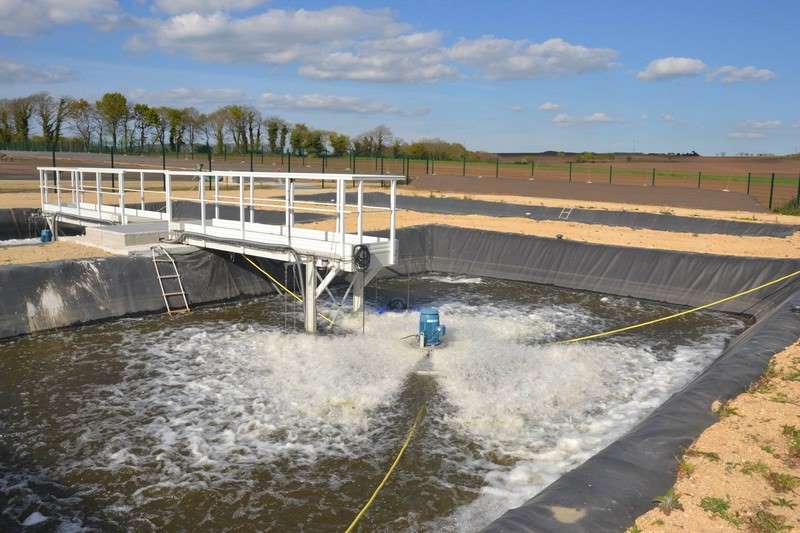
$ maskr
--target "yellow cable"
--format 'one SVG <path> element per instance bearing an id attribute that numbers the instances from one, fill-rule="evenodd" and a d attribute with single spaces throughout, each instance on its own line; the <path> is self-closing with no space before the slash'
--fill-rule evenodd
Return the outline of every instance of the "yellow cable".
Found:
<path id="1" fill-rule="evenodd" d="M 666 321 L 712 307 L 754 292 L 789 279 L 800 274 L 799 270 L 758 286 L 718 300 L 710 303 L 679 312 L 671 315 L 640 323 L 599 333 L 560 341 L 555 344 L 565 344 L 578 342 L 591 339 L 603 337 L 647 326 Z"/>
<path id="2" fill-rule="evenodd" d="M 289 294 L 293 296 L 297 301 L 302 303 L 303 299 L 298 295 L 292 291 L 282 284 L 270 274 L 264 270 L 257 264 L 248 257 L 242 253 L 242 257 L 250 263 L 250 264 Z M 329 324 L 334 325 L 334 321 L 321 313 L 319 311 L 317 314 L 322 318 L 328 322 Z"/>
<path id="3" fill-rule="evenodd" d="M 369 499 L 359 512 L 344 533 L 351 533 L 366 513 L 373 503 L 400 461 L 404 453 L 411 441 L 424 412 L 424 403 L 418 411 L 414 421 L 402 446 L 393 462 L 380 483 L 376 488 Z"/>

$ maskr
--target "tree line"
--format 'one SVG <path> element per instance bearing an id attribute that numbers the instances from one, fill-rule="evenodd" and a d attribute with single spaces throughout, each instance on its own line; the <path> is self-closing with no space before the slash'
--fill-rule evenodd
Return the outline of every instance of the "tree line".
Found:
<path id="1" fill-rule="evenodd" d="M 54 148 L 64 141 L 78 141 L 87 148 L 94 145 L 125 153 L 142 153 L 147 148 L 157 145 L 172 152 L 209 152 L 222 153 L 227 150 L 237 153 L 289 153 L 302 156 L 333 156 L 408 157 L 420 159 L 483 159 L 495 156 L 487 153 L 469 151 L 462 144 L 436 139 L 422 139 L 408 143 L 394 135 L 388 126 L 380 125 L 354 137 L 336 131 L 312 128 L 303 123 L 291 123 L 277 116 L 264 117 L 255 107 L 244 105 L 227 105 L 208 113 L 203 113 L 193 107 L 180 108 L 131 102 L 122 92 L 107 92 L 94 103 L 83 98 L 55 97 L 47 93 L 39 93 L 24 97 L 0 100 L 0 144 L 42 142 Z M 38 126 L 38 135 L 33 133 Z"/>

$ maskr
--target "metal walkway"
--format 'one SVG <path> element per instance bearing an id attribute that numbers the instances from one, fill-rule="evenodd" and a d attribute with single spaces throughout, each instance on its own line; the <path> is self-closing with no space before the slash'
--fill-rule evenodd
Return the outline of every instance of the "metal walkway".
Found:
<path id="1" fill-rule="evenodd" d="M 283 261 L 302 262 L 308 270 L 325 269 L 325 276 L 317 288 L 317 276 L 306 275 L 306 294 L 320 294 L 338 273 L 358 273 L 353 292 L 355 310 L 363 304 L 363 287 L 381 268 L 395 264 L 397 253 L 396 226 L 396 185 L 404 176 L 390 175 L 223 171 L 195 171 L 54 167 L 39 167 L 42 213 L 65 222 L 86 226 L 161 221 L 167 222 L 172 237 L 194 246 Z M 295 197 L 295 188 L 317 187 L 322 180 L 336 185 L 335 203 L 302 200 Z M 389 184 L 389 207 L 364 205 L 364 184 L 385 183 Z M 295 214 L 301 212 L 330 216 L 331 229 L 314 229 L 296 227 Z M 364 231 L 365 218 L 369 214 L 388 218 L 389 237 L 366 235 Z M 199 206 L 196 217 L 181 220 L 173 215 L 174 202 L 191 202 Z M 256 214 L 262 211 L 282 213 L 283 225 L 256 222 Z M 369 251 L 369 268 L 365 271 L 356 267 L 353 250 Z M 232 219 L 220 217 L 220 206 L 235 206 L 239 216 Z M 345 192 L 348 187 L 356 189 L 356 204 L 347 204 Z M 313 307 L 315 298 L 306 298 L 306 317 L 316 317 Z M 312 331 L 317 327 L 307 319 L 305 329 Z M 160 201 L 162 209 L 147 208 Z"/>

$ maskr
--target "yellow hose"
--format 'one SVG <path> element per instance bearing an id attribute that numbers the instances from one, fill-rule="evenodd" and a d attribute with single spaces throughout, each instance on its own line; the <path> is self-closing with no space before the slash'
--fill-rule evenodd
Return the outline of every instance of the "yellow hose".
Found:
<path id="1" fill-rule="evenodd" d="M 261 268 L 260 266 L 245 255 L 241 256 L 246 260 L 255 268 L 263 274 L 274 283 L 286 292 L 295 298 L 298 302 L 302 303 L 303 299 L 298 295 L 289 289 L 281 283 L 270 274 L 266 271 Z M 334 321 L 329 318 L 318 311 L 318 315 L 323 319 L 327 321 L 330 325 L 334 325 Z"/>
<path id="2" fill-rule="evenodd" d="M 349 526 L 344 533 L 351 533 L 366 513 L 371 506 L 397 466 L 411 441 L 415 433 L 424 412 L 424 403 L 419 409 L 412 425 L 405 440 L 393 462 L 383 478 L 373 492 L 370 498 L 355 517 Z"/>
<path id="3" fill-rule="evenodd" d="M 604 337 L 659 323 L 683 316 L 727 302 L 789 279 L 800 274 L 799 270 L 758 286 L 712 302 L 667 316 L 632 325 L 603 332 L 561 341 L 555 344 L 566 344 Z"/>

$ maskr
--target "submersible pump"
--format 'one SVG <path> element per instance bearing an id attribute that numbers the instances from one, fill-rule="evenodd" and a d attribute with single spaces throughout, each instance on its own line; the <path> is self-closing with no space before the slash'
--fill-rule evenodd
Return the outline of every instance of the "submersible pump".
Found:
<path id="1" fill-rule="evenodd" d="M 439 317 L 439 311 L 435 308 L 429 307 L 420 309 L 419 322 L 419 342 L 421 348 L 432 347 L 439 346 L 446 332 L 446 327 L 440 324 Z"/>

